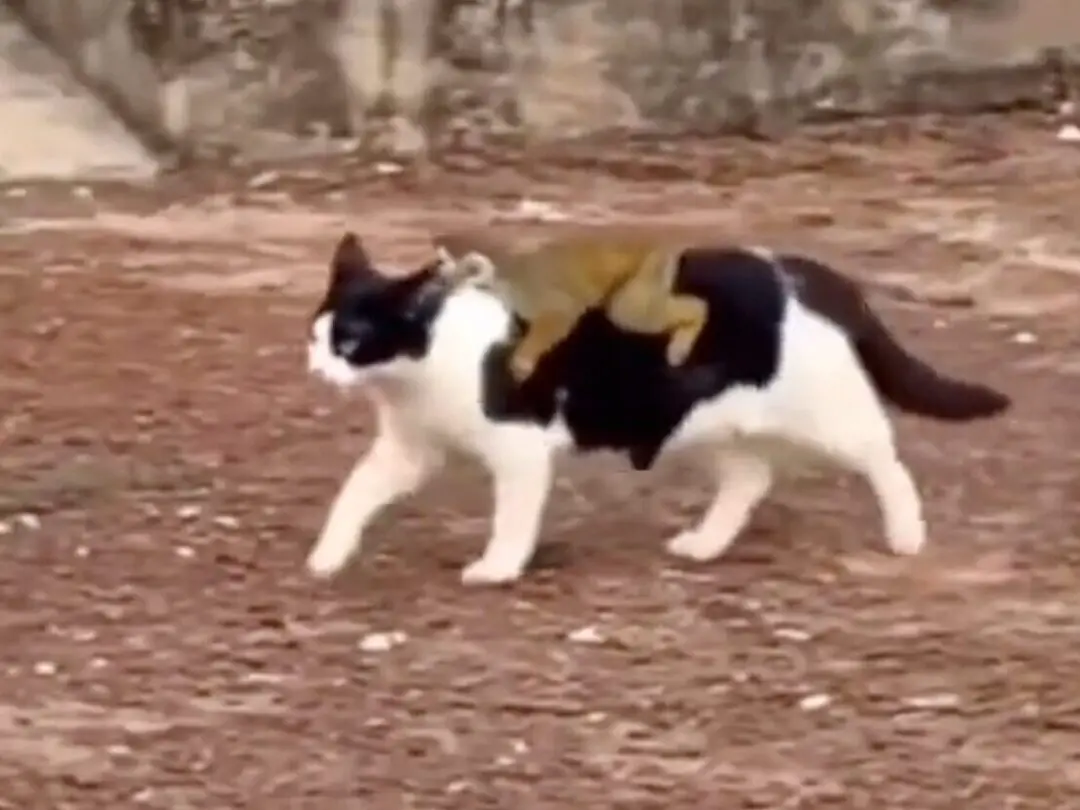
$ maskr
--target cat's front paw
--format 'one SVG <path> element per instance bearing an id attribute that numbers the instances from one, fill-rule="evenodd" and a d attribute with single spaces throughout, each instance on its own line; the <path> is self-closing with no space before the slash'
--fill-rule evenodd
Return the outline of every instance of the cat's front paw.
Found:
<path id="1" fill-rule="evenodd" d="M 354 547 L 352 543 L 345 544 L 324 540 L 320 540 L 308 555 L 305 564 L 308 574 L 317 579 L 327 579 L 337 574 L 346 564 Z"/>
<path id="2" fill-rule="evenodd" d="M 719 557 L 727 547 L 726 543 L 717 542 L 717 538 L 692 530 L 687 530 L 676 535 L 667 541 L 666 548 L 669 553 L 680 558 L 698 562 L 709 562 Z"/>
<path id="3" fill-rule="evenodd" d="M 500 560 L 482 557 L 463 568 L 461 576 L 461 583 L 468 586 L 475 585 L 494 585 L 505 584 L 516 581 L 520 578 L 523 572 L 521 566 L 513 564 Z"/>

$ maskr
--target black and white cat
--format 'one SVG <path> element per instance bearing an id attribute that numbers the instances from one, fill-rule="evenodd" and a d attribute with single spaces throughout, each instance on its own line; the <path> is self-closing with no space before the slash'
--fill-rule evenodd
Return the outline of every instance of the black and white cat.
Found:
<path id="1" fill-rule="evenodd" d="M 711 317 L 685 367 L 672 369 L 665 361 L 663 338 L 621 333 L 598 313 L 587 315 L 567 341 L 544 358 L 525 386 L 513 387 L 505 371 L 506 341 L 518 324 L 494 296 L 472 286 L 449 292 L 434 263 L 405 278 L 380 275 L 355 235 L 346 233 L 334 251 L 329 287 L 311 323 L 309 370 L 343 389 L 357 387 L 374 403 L 378 425 L 374 443 L 345 480 L 306 564 L 311 575 L 326 577 L 338 572 L 358 549 L 366 526 L 379 510 L 418 487 L 439 468 L 448 451 L 463 451 L 481 460 L 495 479 L 493 531 L 482 555 L 463 569 L 463 583 L 506 583 L 520 577 L 533 556 L 558 450 L 610 449 L 627 453 L 636 468 L 645 470 L 661 452 L 692 449 L 714 474 L 718 491 L 699 523 L 667 541 L 670 553 L 698 561 L 714 560 L 729 547 L 772 486 L 775 468 L 787 462 L 794 449 L 862 473 L 879 502 L 887 543 L 896 554 L 916 554 L 926 540 L 921 501 L 909 471 L 898 457 L 884 401 L 911 413 L 960 422 L 995 415 L 1010 406 L 1008 397 L 989 388 L 945 378 L 898 345 L 850 279 L 811 259 L 750 249 L 701 248 L 684 251 L 679 266 L 679 288 L 708 300 Z"/>

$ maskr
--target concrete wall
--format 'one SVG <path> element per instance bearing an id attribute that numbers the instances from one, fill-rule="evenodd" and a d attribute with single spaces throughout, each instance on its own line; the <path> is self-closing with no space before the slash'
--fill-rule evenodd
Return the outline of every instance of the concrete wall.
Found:
<path id="1" fill-rule="evenodd" d="M 3 111 L 3 125 L 0 129 L 0 182 L 53 178 L 149 178 L 157 172 L 158 160 L 115 117 L 99 99 L 75 78 L 66 62 L 31 35 L 9 9 L 0 6 L 0 107 Z"/>
<path id="2" fill-rule="evenodd" d="M 161 88 L 153 60 L 133 43 L 125 3 L 108 0 L 5 0 L 5 4 L 19 16 L 29 28 L 66 60 L 79 79 L 102 97 L 129 125 L 133 125 L 154 144 L 161 145 L 171 142 L 171 135 L 163 127 Z"/>
<path id="3" fill-rule="evenodd" d="M 4 0 L 144 133 L 194 152 L 236 152 L 265 155 L 328 149 L 342 138 L 360 138 L 379 151 L 412 153 L 454 142 L 502 138 L 546 140 L 616 128 L 656 131 L 750 129 L 778 136 L 805 119 L 841 113 L 920 109 L 966 109 L 1042 99 L 1047 89 L 1047 48 L 1061 48 L 1067 64 L 1080 42 L 1080 5 L 1071 0 L 531 0 L 129 0 Z"/>

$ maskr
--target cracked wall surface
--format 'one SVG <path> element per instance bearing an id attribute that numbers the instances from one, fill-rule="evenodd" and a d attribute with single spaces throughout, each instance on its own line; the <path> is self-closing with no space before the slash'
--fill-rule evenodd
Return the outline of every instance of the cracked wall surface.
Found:
<path id="1" fill-rule="evenodd" d="M 938 109 L 961 110 L 1039 102 L 1080 49 L 1080 10 L 1070 0 L 560 0 L 25 0 L 5 1 L 77 68 L 80 76 L 150 138 L 196 153 L 293 154 L 366 144 L 376 151 L 411 155 L 450 144 L 494 139 L 551 140 L 611 130 L 710 132 L 740 130 L 778 137 L 807 119 L 849 114 Z"/>
<path id="2" fill-rule="evenodd" d="M 153 176 L 158 168 L 157 157 L 111 114 L 109 109 L 73 76 L 69 65 L 30 34 L 9 10 L 0 6 L 0 104 L 3 110 L 4 127 L 0 131 L 0 182 L 64 178 L 145 178 Z"/>

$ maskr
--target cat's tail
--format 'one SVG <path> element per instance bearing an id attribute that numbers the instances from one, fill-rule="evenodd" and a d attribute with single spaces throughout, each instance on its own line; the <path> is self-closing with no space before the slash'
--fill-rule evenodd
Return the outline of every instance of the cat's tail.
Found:
<path id="1" fill-rule="evenodd" d="M 962 422 L 991 417 L 1007 409 L 1012 402 L 1008 396 L 988 386 L 947 377 L 904 349 L 879 318 L 866 307 L 854 340 L 855 350 L 874 387 L 882 397 L 903 411 L 942 420 Z"/>
<path id="2" fill-rule="evenodd" d="M 795 282 L 798 299 L 842 328 L 851 340 L 859 360 L 880 396 L 903 411 L 943 420 L 961 422 L 994 416 L 1008 408 L 1012 402 L 1008 396 L 990 387 L 949 378 L 904 349 L 870 307 L 859 284 L 822 263 L 802 256 L 785 255 L 781 257 L 783 271 Z"/>

